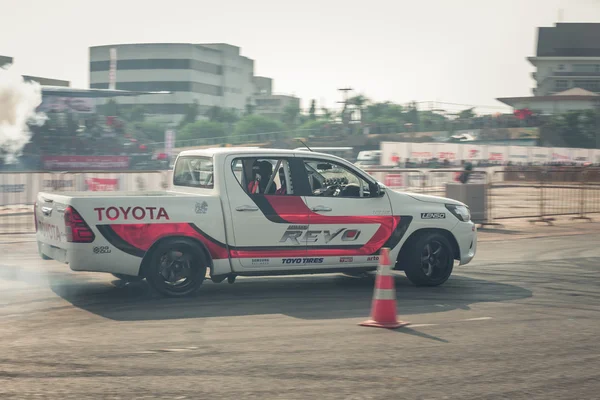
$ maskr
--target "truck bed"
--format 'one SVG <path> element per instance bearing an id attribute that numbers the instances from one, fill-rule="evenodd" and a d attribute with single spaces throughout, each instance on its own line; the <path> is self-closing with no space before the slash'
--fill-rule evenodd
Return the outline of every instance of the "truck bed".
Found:
<path id="1" fill-rule="evenodd" d="M 95 192 L 83 191 L 70 191 L 66 192 L 41 192 L 39 196 L 53 198 L 56 196 L 61 196 L 71 198 L 103 198 L 126 197 L 166 197 L 189 196 L 192 194 L 180 193 L 182 192 L 161 191 L 132 191 L 128 192 L 118 191 L 109 191 L 103 192 L 99 191 Z"/>

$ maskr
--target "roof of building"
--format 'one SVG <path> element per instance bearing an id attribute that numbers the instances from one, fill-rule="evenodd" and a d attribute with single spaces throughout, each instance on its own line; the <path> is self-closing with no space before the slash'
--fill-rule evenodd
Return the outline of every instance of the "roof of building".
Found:
<path id="1" fill-rule="evenodd" d="M 41 90 L 43 95 L 49 96 L 72 97 L 83 98 L 81 97 L 96 98 L 116 97 L 125 96 L 136 96 L 144 94 L 168 94 L 172 93 L 167 91 L 155 92 L 133 91 L 102 89 L 86 89 L 52 86 L 43 86 Z"/>
<path id="2" fill-rule="evenodd" d="M 576 87 L 574 88 L 568 89 L 564 91 L 553 94 L 552 96 L 599 96 L 599 95 L 593 92 L 580 88 Z"/>
<path id="3" fill-rule="evenodd" d="M 600 27 L 600 23 L 557 23 L 555 27 L 542 27 L 538 28 L 537 57 L 600 57 Z"/>
<path id="4" fill-rule="evenodd" d="M 535 96 L 517 97 L 497 98 L 497 100 L 510 106 L 517 102 L 545 102 L 568 101 L 600 100 L 600 95 L 580 88 L 572 88 L 561 92 L 546 96 Z"/>

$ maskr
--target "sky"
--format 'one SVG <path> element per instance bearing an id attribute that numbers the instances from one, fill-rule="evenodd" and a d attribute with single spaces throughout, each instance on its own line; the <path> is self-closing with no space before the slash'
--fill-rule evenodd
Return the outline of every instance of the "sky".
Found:
<path id="1" fill-rule="evenodd" d="M 73 87 L 88 87 L 89 46 L 111 44 L 145 42 L 227 43 L 241 47 L 241 54 L 255 60 L 255 74 L 274 78 L 274 92 L 300 96 L 303 108 L 308 108 L 311 99 L 316 99 L 317 106 L 338 107 L 343 95 L 336 89 L 348 87 L 374 101 L 391 101 L 400 103 L 434 101 L 458 104 L 446 107 L 460 109 L 462 104 L 478 106 L 480 112 L 503 111 L 505 107 L 495 98 L 531 95 L 533 67 L 525 58 L 535 55 L 537 26 L 554 26 L 562 9 L 562 22 L 600 22 L 600 0 L 336 0 L 307 0 L 297 1 L 273 0 L 171 0 L 167 2 L 128 0 L 0 0 L 0 54 L 16 58 L 14 66 L 22 74 L 69 80 Z"/>

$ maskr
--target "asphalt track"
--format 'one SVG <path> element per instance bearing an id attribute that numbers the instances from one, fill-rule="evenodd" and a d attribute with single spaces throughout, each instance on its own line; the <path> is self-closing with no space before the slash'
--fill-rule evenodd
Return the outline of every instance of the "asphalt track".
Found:
<path id="1" fill-rule="evenodd" d="M 475 262 L 459 269 L 445 285 L 437 288 L 414 288 L 402 274 L 397 279 L 398 316 L 413 325 L 394 331 L 357 326 L 369 313 L 374 280 L 335 275 L 239 279 L 234 285 L 206 283 L 197 297 L 186 299 L 164 299 L 151 296 L 144 283 L 122 286 L 106 274 L 73 273 L 65 266 L 38 258 L 31 237 L 4 238 L 0 271 L 0 399 L 154 399 L 458 399 L 599 399 L 600 389 L 600 229 L 583 235 L 536 238 L 482 240 Z"/>

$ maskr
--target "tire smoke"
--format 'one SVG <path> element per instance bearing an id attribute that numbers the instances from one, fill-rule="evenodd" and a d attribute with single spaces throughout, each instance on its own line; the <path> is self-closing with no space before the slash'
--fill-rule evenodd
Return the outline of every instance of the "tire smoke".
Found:
<path id="1" fill-rule="evenodd" d="M 0 67 L 0 155 L 6 164 L 15 163 L 24 146 L 31 140 L 31 133 L 28 127 L 28 123 L 42 125 L 45 121 L 45 114 L 37 113 L 36 109 L 42 102 L 41 86 L 36 82 L 26 82 L 11 66 Z"/>

